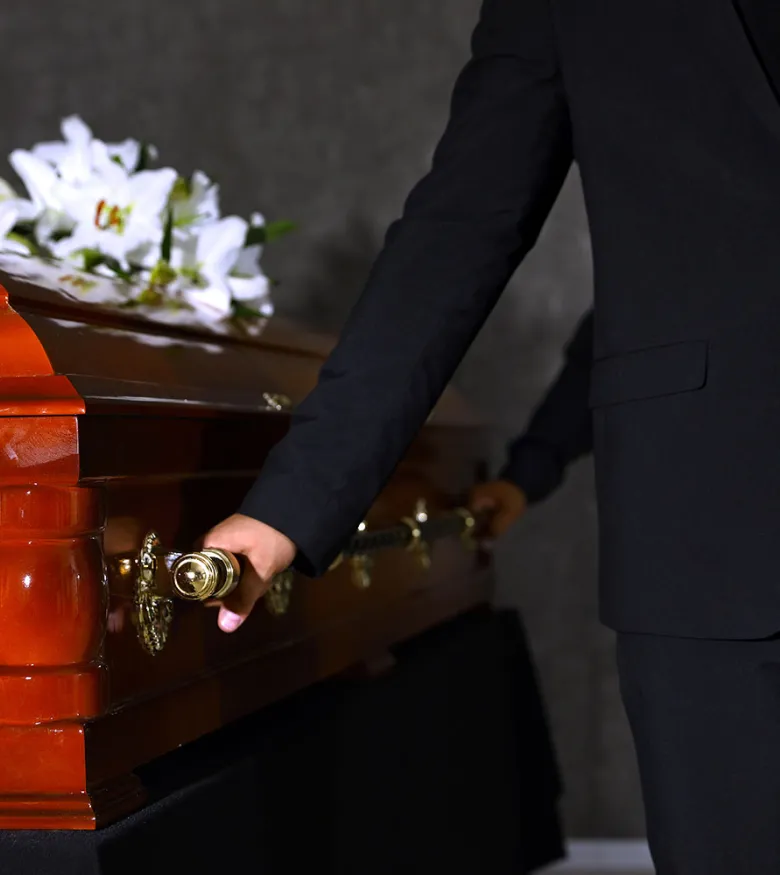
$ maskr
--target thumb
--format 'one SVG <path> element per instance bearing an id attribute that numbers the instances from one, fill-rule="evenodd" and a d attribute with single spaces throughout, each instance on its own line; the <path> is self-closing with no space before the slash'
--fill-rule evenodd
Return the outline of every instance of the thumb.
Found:
<path id="1" fill-rule="evenodd" d="M 259 576 L 251 565 L 248 565 L 243 572 L 239 586 L 221 602 L 217 623 L 224 632 L 233 632 L 246 620 L 257 602 L 264 594 L 270 583 Z"/>

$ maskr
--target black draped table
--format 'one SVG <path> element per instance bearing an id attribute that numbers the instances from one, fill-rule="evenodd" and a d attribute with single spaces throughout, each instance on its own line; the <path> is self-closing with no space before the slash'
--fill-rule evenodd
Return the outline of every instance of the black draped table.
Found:
<path id="1" fill-rule="evenodd" d="M 396 668 L 376 679 L 329 681 L 145 767 L 140 775 L 152 794 L 152 803 L 136 814 L 99 832 L 0 832 L 0 872 L 4 875 L 219 875 L 220 871 L 264 875 L 328 875 L 523 875 L 563 855 L 557 808 L 560 784 L 535 674 L 520 621 L 515 613 L 484 608 L 470 613 L 395 648 Z"/>

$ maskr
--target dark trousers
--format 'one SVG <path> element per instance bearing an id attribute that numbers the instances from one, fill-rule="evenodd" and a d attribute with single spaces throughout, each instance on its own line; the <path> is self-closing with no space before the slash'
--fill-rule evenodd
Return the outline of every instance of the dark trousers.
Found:
<path id="1" fill-rule="evenodd" d="M 696 640 L 644 635 L 618 635 L 618 661 L 622 693 L 636 743 L 646 810 L 648 836 L 658 875 L 778 875 L 780 871 L 780 638 L 757 641 Z"/>

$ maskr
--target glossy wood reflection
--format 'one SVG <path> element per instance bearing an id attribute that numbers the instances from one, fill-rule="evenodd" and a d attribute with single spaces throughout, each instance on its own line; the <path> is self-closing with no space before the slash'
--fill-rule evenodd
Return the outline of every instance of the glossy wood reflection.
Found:
<path id="1" fill-rule="evenodd" d="M 346 670 L 392 645 L 489 598 L 492 575 L 484 557 L 452 539 L 438 544 L 428 572 L 410 552 L 392 551 L 379 555 L 369 588 L 359 588 L 346 564 L 317 582 L 296 577 L 288 612 L 275 617 L 261 605 L 238 633 L 228 636 L 217 630 L 215 613 L 197 604 L 176 602 L 169 640 L 160 654 L 152 658 L 140 646 L 133 602 L 133 577 L 119 573 L 119 558 L 137 552 L 146 533 L 154 529 L 167 549 L 187 551 L 208 528 L 235 509 L 269 451 L 287 430 L 290 415 L 269 408 L 266 393 L 282 393 L 297 402 L 309 391 L 332 342 L 273 319 L 260 341 L 150 323 L 134 314 L 81 305 L 49 289 L 9 277 L 10 302 L 0 287 L 0 828 L 91 829 L 143 804 L 143 790 L 132 771 L 139 765 L 299 689 Z M 457 394 L 449 392 L 369 515 L 369 526 L 387 526 L 412 513 L 417 498 L 425 498 L 432 512 L 454 507 L 467 492 L 483 459 L 483 433 Z"/>

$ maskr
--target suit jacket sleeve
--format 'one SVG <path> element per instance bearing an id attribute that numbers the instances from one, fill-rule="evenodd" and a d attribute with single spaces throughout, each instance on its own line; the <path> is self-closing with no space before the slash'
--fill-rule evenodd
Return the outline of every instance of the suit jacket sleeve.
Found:
<path id="1" fill-rule="evenodd" d="M 589 404 L 590 377 L 593 355 L 593 312 L 589 311 L 580 322 L 575 333 L 566 348 L 564 364 L 556 380 L 534 413 L 525 432 L 510 445 L 507 462 L 499 476 L 517 484 L 524 491 L 530 503 L 541 501 L 559 487 L 570 463 L 592 451 L 592 420 Z"/>
<path id="2" fill-rule="evenodd" d="M 410 193 L 401 218 L 392 225 L 365 288 L 314 388 L 297 410 L 288 435 L 272 451 L 240 510 L 286 534 L 299 547 L 295 567 L 309 574 L 322 574 L 354 531 L 426 419 L 520 260 L 532 247 L 572 162 L 570 124 L 556 55 L 549 0 L 485 0 L 472 40 L 472 55 L 454 88 L 450 118 L 428 174 Z"/>

